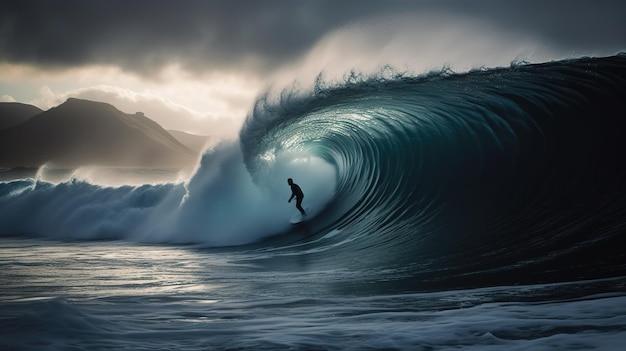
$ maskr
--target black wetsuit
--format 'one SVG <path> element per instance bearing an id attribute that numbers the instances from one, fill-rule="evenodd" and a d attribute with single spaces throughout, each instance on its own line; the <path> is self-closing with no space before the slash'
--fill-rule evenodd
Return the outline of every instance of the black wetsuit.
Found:
<path id="1" fill-rule="evenodd" d="M 291 201 L 295 196 L 296 198 L 296 208 L 300 211 L 302 215 L 305 215 L 306 213 L 302 207 L 303 206 L 301 206 L 304 195 L 301 189 L 297 184 L 291 182 L 290 186 L 292 191 L 292 195 L 289 201 Z"/>

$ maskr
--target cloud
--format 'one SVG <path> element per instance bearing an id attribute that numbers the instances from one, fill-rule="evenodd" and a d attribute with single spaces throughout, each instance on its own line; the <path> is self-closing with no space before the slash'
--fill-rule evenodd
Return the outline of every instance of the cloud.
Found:
<path id="1" fill-rule="evenodd" d="M 127 113 L 141 111 L 168 129 L 173 129 L 206 135 L 226 134 L 235 135 L 263 82 L 243 74 L 220 74 L 216 72 L 209 77 L 191 75 L 174 64 L 162 69 L 160 80 L 145 79 L 112 66 L 90 66 L 74 67 L 62 70 L 49 70 L 5 63 L 0 65 L 0 95 L 9 95 L 18 101 L 35 105 L 43 109 L 47 109 L 61 104 L 69 97 L 73 97 L 110 103 Z"/>
<path id="2" fill-rule="evenodd" d="M 235 133 L 265 83 L 277 86 L 331 72 L 339 76 L 352 69 L 371 70 L 386 64 L 413 72 L 452 63 L 454 69 L 463 70 L 467 62 L 471 67 L 507 64 L 506 59 L 532 49 L 530 44 L 542 48 L 543 57 L 554 57 L 544 52 L 560 52 L 561 56 L 610 55 L 626 48 L 626 21 L 621 17 L 626 11 L 626 1 L 598 0 L 583 3 L 566 0 L 530 0 L 517 2 L 496 0 L 345 0 L 294 1 L 290 0 L 189 0 L 177 2 L 166 0 L 118 0 L 96 1 L 68 0 L 11 0 L 4 3 L 0 12 L 0 94 L 44 108 L 59 105 L 69 96 L 107 102 L 128 113 L 141 111 L 167 128 L 196 132 L 200 134 Z"/>
<path id="3" fill-rule="evenodd" d="M 16 101 L 12 96 L 8 95 L 2 95 L 0 99 L 1 102 L 16 102 Z"/>
<path id="4" fill-rule="evenodd" d="M 1 34 L 4 60 L 57 67 L 91 64 L 111 64 L 150 76 L 170 63 L 177 62 L 192 71 L 223 69 L 254 72 L 271 69 L 305 49 L 325 31 L 327 26 L 333 26 L 333 15 L 321 17 L 320 8 L 286 1 L 271 2 L 245 1 L 188 1 L 175 3 L 168 1 L 61 1 L 56 2 L 42 1 L 15 1 L 3 7 Z"/>
<path id="5" fill-rule="evenodd" d="M 60 68 L 81 65 L 113 65 L 147 77 L 157 76 L 162 68 L 175 63 L 187 71 L 203 74 L 218 71 L 245 72 L 262 76 L 299 57 L 329 32 L 368 19 L 396 14 L 435 12 L 463 16 L 484 22 L 496 33 L 503 28 L 528 33 L 543 40 L 548 45 L 561 50 L 582 51 L 601 51 L 623 49 L 626 42 L 626 24 L 622 15 L 626 10 L 626 2 L 615 0 L 598 0 L 586 3 L 557 0 L 531 0 L 520 2 L 488 0 L 470 2 L 463 0 L 415 0 L 303 1 L 280 0 L 268 1 L 243 0 L 185 1 L 144 0 L 128 1 L 119 0 L 97 1 L 63 0 L 53 1 L 20 0 L 4 4 L 0 17 L 0 61 Z"/>

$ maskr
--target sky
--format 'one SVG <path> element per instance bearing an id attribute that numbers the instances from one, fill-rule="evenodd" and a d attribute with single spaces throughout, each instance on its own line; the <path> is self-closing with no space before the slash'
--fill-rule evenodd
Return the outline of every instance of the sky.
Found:
<path id="1" fill-rule="evenodd" d="M 395 71 L 418 74 L 447 67 L 460 71 L 483 67 L 506 66 L 515 61 L 537 62 L 584 56 L 607 56 L 626 51 L 626 2 L 619 0 L 531 0 L 519 1 L 497 0 L 300 0 L 214 0 L 210 1 L 116 0 L 52 0 L 46 1 L 4 0 L 0 12 L 0 101 L 17 101 L 48 109 L 72 97 L 107 102 L 128 113 L 140 111 L 166 128 L 206 135 L 236 134 L 258 95 L 269 89 L 310 85 L 321 72 L 328 81 L 339 81 L 350 71 L 379 74 L 390 67 Z"/>

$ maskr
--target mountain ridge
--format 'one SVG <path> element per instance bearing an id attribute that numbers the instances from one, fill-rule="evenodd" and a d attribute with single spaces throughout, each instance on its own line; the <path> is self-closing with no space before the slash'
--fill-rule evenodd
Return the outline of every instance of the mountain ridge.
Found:
<path id="1" fill-rule="evenodd" d="M 0 130 L 10 128 L 18 125 L 26 121 L 36 115 L 43 112 L 43 110 L 35 106 L 27 104 L 15 102 L 0 102 Z"/>
<path id="2" fill-rule="evenodd" d="M 43 111 L 12 127 L 0 130 L 0 167 L 38 167 L 44 164 L 49 164 L 64 167 L 72 167 L 86 165 L 119 166 L 124 167 L 183 167 L 190 166 L 197 161 L 197 153 L 185 146 L 158 124 L 141 113 L 127 114 L 107 103 L 70 98 L 66 102 L 47 111 Z"/>
<path id="3" fill-rule="evenodd" d="M 194 134 L 178 130 L 166 130 L 170 134 L 182 144 L 188 148 L 195 152 L 202 152 L 211 139 L 210 136 Z"/>

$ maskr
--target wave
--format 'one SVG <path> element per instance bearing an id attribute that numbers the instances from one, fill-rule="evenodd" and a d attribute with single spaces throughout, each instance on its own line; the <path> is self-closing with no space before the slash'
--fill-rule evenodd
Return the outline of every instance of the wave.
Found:
<path id="1" fill-rule="evenodd" d="M 244 159 L 252 175 L 268 167 L 265 155 L 295 150 L 322 158 L 336 169 L 336 194 L 321 218 L 308 229 L 315 233 L 342 232 L 328 240 L 329 253 L 320 260 L 324 265 L 344 267 L 352 262 L 373 267 L 393 267 L 411 272 L 410 280 L 423 273 L 426 279 L 437 279 L 437 272 L 470 282 L 478 273 L 513 282 L 523 281 L 524 276 L 510 276 L 509 271 L 524 272 L 528 279 L 562 279 L 592 275 L 624 273 L 624 255 L 614 248 L 625 229 L 626 175 L 622 167 L 626 154 L 623 134 L 626 129 L 626 56 L 619 55 L 606 58 L 585 58 L 540 64 L 515 64 L 510 67 L 455 74 L 447 70 L 418 77 L 349 76 L 344 85 L 325 87 L 320 80 L 311 94 L 288 89 L 275 96 L 268 94 L 257 102 L 240 135 Z M 353 260 L 355 253 L 368 257 Z"/>
<path id="2" fill-rule="evenodd" d="M 188 183 L 138 186 L 104 187 L 75 180 L 56 185 L 28 180 L 0 183 L 0 232 L 25 233 L 64 238 L 119 238 L 152 242 L 207 243 L 211 246 L 247 244 L 272 237 L 256 245 L 273 258 L 311 255 L 320 267 L 366 266 L 406 272 L 410 281 L 434 280 L 441 275 L 470 283 L 478 274 L 500 280 L 549 279 L 607 276 L 625 273 L 624 257 L 616 244 L 626 225 L 626 179 L 622 164 L 625 159 L 626 56 L 618 55 L 604 58 L 584 58 L 537 64 L 516 64 L 506 68 L 484 69 L 458 74 L 445 70 L 415 77 L 388 72 L 373 77 L 350 74 L 341 84 L 327 85 L 321 75 L 312 91 L 286 90 L 277 95 L 267 93 L 257 100 L 241 131 L 239 141 L 225 143 L 205 153 L 195 174 Z M 289 226 L 288 220 L 295 210 L 287 201 L 290 192 L 285 179 L 292 177 L 305 191 L 305 204 L 313 208 L 311 219 L 301 226 Z M 510 271 L 524 273 L 512 279 Z"/>

